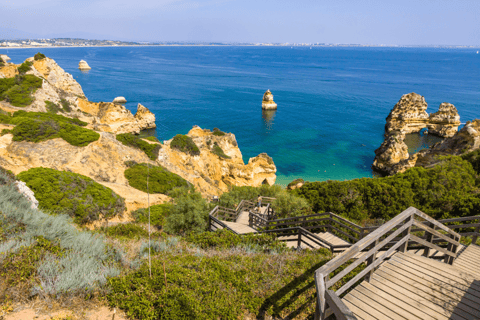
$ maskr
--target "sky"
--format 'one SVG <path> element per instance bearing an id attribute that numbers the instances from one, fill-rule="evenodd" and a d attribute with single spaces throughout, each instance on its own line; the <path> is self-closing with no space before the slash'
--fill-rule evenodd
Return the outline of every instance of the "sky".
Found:
<path id="1" fill-rule="evenodd" d="M 401 45 L 480 45 L 480 0 L 474 0 L 305 0 L 81 0 L 0 0 L 0 39 L 25 38 L 79 37 L 97 39 L 144 41 L 234 42 L 304 43 L 372 44 Z"/>

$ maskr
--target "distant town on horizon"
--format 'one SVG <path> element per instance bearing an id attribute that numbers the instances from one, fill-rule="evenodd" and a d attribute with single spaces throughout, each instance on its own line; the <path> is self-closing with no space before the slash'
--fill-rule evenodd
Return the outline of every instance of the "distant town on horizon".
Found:
<path id="1" fill-rule="evenodd" d="M 0 48 L 23 48 L 46 47 L 76 47 L 80 46 L 84 47 L 103 46 L 278 46 L 317 47 L 422 47 L 445 48 L 480 48 L 480 45 L 407 45 L 385 44 L 351 44 L 329 43 L 322 43 L 318 42 L 314 43 L 282 43 L 242 42 L 213 42 L 191 41 L 142 42 L 109 40 L 98 40 L 75 38 L 54 38 L 48 39 L 0 39 Z"/>

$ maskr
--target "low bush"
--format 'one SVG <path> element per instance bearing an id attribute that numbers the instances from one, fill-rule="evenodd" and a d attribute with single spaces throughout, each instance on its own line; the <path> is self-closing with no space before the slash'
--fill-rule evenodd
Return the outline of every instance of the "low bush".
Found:
<path id="1" fill-rule="evenodd" d="M 56 114 L 57 113 L 62 109 L 56 104 L 50 101 L 46 100 L 45 103 L 46 108 L 48 112 Z"/>
<path id="2" fill-rule="evenodd" d="M 256 247 L 263 251 L 268 252 L 272 250 L 279 252 L 286 250 L 287 248 L 284 242 L 279 242 L 273 234 L 249 234 L 239 235 L 225 229 L 214 232 L 204 232 L 196 234 L 191 234 L 187 236 L 186 240 L 191 243 L 203 249 L 209 249 L 214 248 L 218 250 L 223 250 L 238 247 Z"/>
<path id="3" fill-rule="evenodd" d="M 20 74 L 24 74 L 29 71 L 31 70 L 31 65 L 32 67 L 33 63 L 29 61 L 26 61 L 23 63 L 17 68 Z"/>
<path id="4" fill-rule="evenodd" d="M 420 167 L 411 168 L 405 172 L 388 177 L 380 178 L 365 178 L 348 181 L 331 181 L 306 183 L 302 188 L 290 191 L 308 200 L 315 212 L 333 212 L 344 216 L 354 221 L 360 221 L 370 219 L 381 219 L 388 220 L 411 206 L 415 207 L 436 219 L 448 218 L 475 212 L 469 209 L 475 207 L 479 191 L 478 176 L 471 163 L 455 156 L 440 158 L 441 162 L 432 168 L 427 169 Z M 476 159 L 474 155 L 464 157 L 472 160 Z"/>
<path id="5" fill-rule="evenodd" d="M 46 57 L 45 55 L 39 52 L 38 53 L 34 55 L 34 60 L 37 60 L 35 61 L 45 59 Z"/>
<path id="6" fill-rule="evenodd" d="M 156 142 L 160 143 L 160 141 L 158 140 L 159 139 L 153 136 L 149 136 L 147 137 L 143 137 L 143 139 L 154 142 Z"/>
<path id="7" fill-rule="evenodd" d="M 67 113 L 72 111 L 71 107 L 71 103 L 67 100 L 62 98 L 60 101 L 60 103 L 64 111 L 67 112 Z"/>
<path id="8" fill-rule="evenodd" d="M 124 145 L 136 148 L 144 151 L 151 160 L 157 160 L 159 151 L 161 148 L 161 144 L 151 144 L 145 141 L 131 133 L 125 133 L 123 134 L 117 134 L 116 139 L 124 144 Z"/>
<path id="9" fill-rule="evenodd" d="M 180 151 L 194 156 L 196 155 L 200 155 L 200 151 L 199 149 L 194 142 L 192 138 L 186 135 L 178 134 L 173 138 L 173 139 L 170 145 L 170 147 L 176 149 Z"/>
<path id="10" fill-rule="evenodd" d="M 225 134 L 226 133 L 217 128 L 214 128 L 213 131 L 213 135 L 218 136 L 224 136 Z"/>
<path id="11" fill-rule="evenodd" d="M 9 134 L 13 131 L 10 129 L 2 129 L 1 133 L 0 134 L 2 136 L 8 134 Z"/>
<path id="12" fill-rule="evenodd" d="M 74 218 L 75 222 L 82 224 L 93 222 L 101 218 L 106 218 L 123 214 L 125 207 L 124 199 L 119 196 L 110 189 L 85 176 L 75 173 L 39 167 L 41 168 L 32 168 L 17 175 L 18 179 L 23 180 L 34 193 L 36 198 L 39 202 L 39 206 L 44 209 L 59 213 L 64 213 Z"/>
<path id="13" fill-rule="evenodd" d="M 15 106 L 20 107 L 24 107 L 31 104 L 34 100 L 33 94 L 37 89 L 42 87 L 43 80 L 33 75 L 19 75 L 14 78 L 10 78 L 0 79 L 0 99 L 6 101 Z"/>
<path id="14" fill-rule="evenodd" d="M 192 233 L 199 233 L 205 231 L 207 227 L 208 213 L 212 210 L 214 205 L 202 198 L 201 194 L 197 192 L 193 192 L 176 198 L 175 202 L 175 206 L 172 207 L 166 219 L 165 230 L 167 233 L 180 235 L 184 235 Z"/>
<path id="15" fill-rule="evenodd" d="M 5 65 L 5 64 L 4 60 L 0 57 L 0 68 L 4 67 Z"/>
<path id="16" fill-rule="evenodd" d="M 138 239 L 148 237 L 148 231 L 142 227 L 133 223 L 128 223 L 126 224 L 118 224 L 113 226 L 107 227 L 103 227 L 99 228 L 99 231 L 110 237 L 118 238 L 122 239 Z"/>
<path id="17" fill-rule="evenodd" d="M 151 225 L 158 226 L 164 226 L 165 224 L 166 218 L 171 210 L 172 210 L 173 204 L 161 204 L 157 205 L 150 206 L 150 221 Z M 141 223 L 148 223 L 149 219 L 149 212 L 148 208 L 141 208 L 131 212 L 132 217 L 134 218 L 136 222 Z"/>
<path id="18" fill-rule="evenodd" d="M 27 112 L 22 110 L 20 111 L 16 111 L 12 116 L 10 123 L 15 124 L 19 124 L 22 120 L 27 118 L 42 121 L 49 120 L 57 122 L 63 122 L 83 127 L 87 125 L 87 123 L 75 118 L 70 118 L 60 115 L 53 114 L 49 113 L 39 112 Z"/>
<path id="19" fill-rule="evenodd" d="M 315 312 L 315 303 L 316 293 L 313 275 L 315 270 L 324 264 L 332 257 L 323 251 L 291 252 L 282 255 L 259 253 L 249 253 L 245 251 L 225 252 L 211 255 L 193 254 L 173 254 L 169 252 L 162 253 L 161 257 L 152 259 L 151 278 L 148 264 L 144 264 L 135 272 L 109 279 L 111 292 L 106 296 L 111 306 L 123 309 L 129 317 L 148 320 L 159 319 L 235 319 L 252 318 L 311 319 Z"/>
<path id="20" fill-rule="evenodd" d="M 212 149 L 212 153 L 213 153 L 220 157 L 220 158 L 227 159 L 231 159 L 231 157 L 230 157 L 224 153 L 223 149 L 215 142 Z"/>
<path id="21" fill-rule="evenodd" d="M 128 181 L 130 186 L 147 193 L 147 172 L 149 176 L 148 182 L 148 192 L 152 194 L 157 193 L 165 194 L 169 191 L 176 187 L 188 186 L 188 182 L 178 175 L 170 172 L 161 166 L 154 166 L 143 163 L 141 164 L 137 164 L 125 170 L 124 175 Z"/>

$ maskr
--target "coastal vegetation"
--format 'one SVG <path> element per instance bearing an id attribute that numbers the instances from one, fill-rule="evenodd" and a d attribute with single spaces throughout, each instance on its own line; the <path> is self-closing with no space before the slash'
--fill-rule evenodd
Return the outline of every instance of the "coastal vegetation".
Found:
<path id="1" fill-rule="evenodd" d="M 24 75 L 26 72 L 31 71 L 33 63 L 30 61 L 26 61 L 20 65 L 17 69 L 20 74 L 23 75 Z"/>
<path id="2" fill-rule="evenodd" d="M 90 178 L 80 174 L 39 167 L 27 170 L 17 175 L 18 179 L 24 181 L 27 185 L 35 194 L 35 196 L 39 203 L 40 208 L 52 212 L 66 214 L 73 218 L 76 223 L 84 224 L 122 214 L 125 209 L 125 201 L 109 188 L 101 185 Z"/>
<path id="3" fill-rule="evenodd" d="M 224 136 L 225 134 L 226 133 L 217 128 L 214 128 L 213 131 L 213 135 L 218 136 Z"/>
<path id="4" fill-rule="evenodd" d="M 33 75 L 25 75 L 21 74 L 11 78 L 6 78 L 0 79 L 0 99 L 10 103 L 12 105 L 18 107 L 24 107 L 30 105 L 34 101 L 33 94 L 36 90 L 42 87 L 43 80 Z"/>
<path id="5" fill-rule="evenodd" d="M 33 112 L 17 111 L 11 115 L 0 114 L 0 122 L 6 124 L 12 124 L 16 125 L 11 132 L 13 135 L 13 141 L 20 141 L 39 142 L 57 138 L 61 138 L 72 145 L 81 147 L 86 146 L 90 143 L 96 141 L 100 138 L 100 134 L 92 130 L 81 127 L 88 125 L 86 123 L 74 118 L 69 118 L 51 113 Z"/>
<path id="6" fill-rule="evenodd" d="M 39 60 L 45 59 L 46 57 L 45 55 L 39 52 L 38 53 L 34 55 L 34 60 L 38 61 Z"/>
<path id="7" fill-rule="evenodd" d="M 165 194 L 169 191 L 177 187 L 188 186 L 188 182 L 178 175 L 171 172 L 160 166 L 150 165 L 145 163 L 137 164 L 132 163 L 130 167 L 124 171 L 124 176 L 128 181 L 130 186 L 137 189 L 151 194 L 158 193 Z M 147 172 L 149 177 L 148 184 L 148 191 L 147 188 Z"/>
<path id="8" fill-rule="evenodd" d="M 200 155 L 200 151 L 198 147 L 194 142 L 193 139 L 186 135 L 178 134 L 173 138 L 173 139 L 170 145 L 170 147 L 178 150 L 185 153 L 189 154 L 193 156 L 198 155 Z"/>
<path id="9" fill-rule="evenodd" d="M 157 160 L 159 151 L 161 149 L 161 145 L 157 143 L 149 143 L 143 140 L 139 137 L 133 134 L 129 133 L 124 133 L 122 134 L 117 134 L 116 139 L 124 144 L 124 145 L 136 148 L 144 151 L 151 160 Z M 157 141 L 152 141 L 155 142 Z"/>
<path id="10" fill-rule="evenodd" d="M 223 159 L 231 159 L 231 157 L 230 157 L 224 153 L 223 149 L 215 142 L 212 149 L 212 153 L 216 154 L 218 156 Z"/>
<path id="11" fill-rule="evenodd" d="M 166 218 L 171 210 L 172 210 L 173 206 L 172 204 L 159 204 L 157 205 L 150 206 L 150 221 L 151 225 L 159 227 L 165 225 Z M 149 223 L 149 212 L 148 208 L 141 208 L 131 212 L 131 215 L 137 223 Z"/>
<path id="12" fill-rule="evenodd" d="M 45 103 L 47 110 L 47 112 L 56 114 L 60 111 L 61 112 L 65 112 L 67 113 L 72 111 L 70 104 L 67 100 L 63 99 L 60 100 L 60 105 L 47 100 L 46 99 Z"/>
<path id="13" fill-rule="evenodd" d="M 412 205 L 436 219 L 442 219 L 466 216 L 472 216 L 480 214 L 480 190 L 478 166 L 478 151 L 462 158 L 457 156 L 442 157 L 440 163 L 433 167 L 428 169 L 417 167 L 409 169 L 405 172 L 388 177 L 378 178 L 365 178 L 346 181 L 306 182 L 301 189 L 294 189 L 291 193 L 305 198 L 310 204 L 314 212 L 333 212 L 340 214 L 353 221 L 359 222 L 371 219 L 379 219 L 388 220 Z"/>

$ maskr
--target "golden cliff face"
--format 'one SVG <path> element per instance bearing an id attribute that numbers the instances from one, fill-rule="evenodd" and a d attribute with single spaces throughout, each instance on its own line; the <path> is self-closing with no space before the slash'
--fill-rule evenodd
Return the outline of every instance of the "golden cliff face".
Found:
<path id="1" fill-rule="evenodd" d="M 274 184 L 276 177 L 276 168 L 271 158 L 265 154 L 261 154 L 249 160 L 248 164 L 244 163 L 234 135 L 229 132 L 223 136 L 216 136 L 209 130 L 203 130 L 198 127 L 194 127 L 187 135 L 191 137 L 200 150 L 200 155 L 196 156 L 191 156 L 170 147 L 171 140 L 166 142 L 160 151 L 157 162 L 172 172 L 178 174 L 195 185 L 198 190 L 207 195 L 218 195 L 228 190 L 228 187 L 232 185 L 239 186 L 258 186 L 265 182 L 270 184 Z M 216 142 L 217 144 L 230 159 L 222 158 L 212 152 L 212 148 Z"/>

